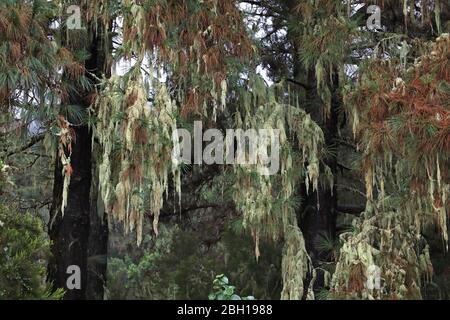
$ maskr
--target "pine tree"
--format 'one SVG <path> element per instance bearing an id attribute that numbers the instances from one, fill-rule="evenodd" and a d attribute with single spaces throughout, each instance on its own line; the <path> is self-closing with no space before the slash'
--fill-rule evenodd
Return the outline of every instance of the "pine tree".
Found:
<path id="1" fill-rule="evenodd" d="M 332 298 L 391 299 L 423 297 L 423 288 L 433 272 L 430 227 L 438 229 L 445 253 L 448 241 L 449 175 L 449 37 L 450 5 L 444 1 L 430 0 L 394 1 L 286 0 L 237 1 L 233 0 L 115 0 L 43 1 L 7 0 L 0 3 L 0 142 L 2 149 L 1 199 L 21 199 L 24 191 L 3 179 L 3 171 L 8 172 L 14 164 L 23 168 L 36 150 L 47 151 L 52 163 L 32 162 L 31 166 L 45 172 L 52 165 L 54 183 L 48 230 L 52 243 L 49 278 L 55 289 L 66 287 L 67 269 L 71 264 L 81 267 L 81 290 L 66 290 L 65 299 L 103 299 L 107 267 L 109 227 L 118 222 L 139 247 L 145 241 L 146 231 L 158 237 L 160 222 L 165 217 L 206 208 L 220 208 L 240 217 L 238 224 L 254 240 L 255 258 L 261 257 L 267 240 L 281 246 L 282 299 L 312 299 L 326 295 Z M 173 137 L 180 126 L 190 129 L 194 121 L 201 120 L 207 128 L 277 129 L 280 134 L 280 173 L 267 177 L 261 158 L 253 165 L 186 166 L 173 160 L 172 151 L 180 147 Z M 366 25 L 368 4 L 380 6 L 382 27 L 370 31 Z M 81 14 L 81 29 L 71 29 L 67 7 L 77 5 Z M 367 288 L 373 270 L 381 276 L 380 288 Z M 345 231 L 337 219 L 352 215 L 352 228 Z M 115 69 L 126 63 L 130 66 L 122 73 Z M 256 74 L 262 65 L 268 73 L 264 76 Z M 152 232 L 145 229 L 146 221 L 152 223 Z M 217 226 L 218 239 L 223 231 Z"/>

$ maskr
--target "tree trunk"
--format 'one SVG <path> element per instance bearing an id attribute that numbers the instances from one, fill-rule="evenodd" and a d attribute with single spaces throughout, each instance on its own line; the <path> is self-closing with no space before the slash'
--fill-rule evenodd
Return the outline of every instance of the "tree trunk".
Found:
<path id="1" fill-rule="evenodd" d="M 91 134 L 87 126 L 75 127 L 76 139 L 72 146 L 72 156 L 71 161 L 73 172 L 69 188 L 67 205 L 63 216 L 61 211 L 63 186 L 62 166 L 58 156 L 55 168 L 55 178 L 49 228 L 49 235 L 52 242 L 52 257 L 49 263 L 49 278 L 53 283 L 54 289 L 61 288 L 66 289 L 65 299 L 72 300 L 85 299 L 86 295 L 87 281 L 87 253 L 90 223 L 90 205 L 89 196 L 91 184 Z M 81 289 L 68 290 L 66 284 L 67 280 L 70 275 L 66 273 L 69 266 L 77 266 L 80 268 L 81 284 Z"/>
<path id="2" fill-rule="evenodd" d="M 333 187 L 321 185 L 317 191 L 307 194 L 304 185 L 302 191 L 304 201 L 302 222 L 304 229 L 306 247 L 314 263 L 321 261 L 329 261 L 329 252 L 325 252 L 321 250 L 321 242 L 328 241 L 335 242 L 336 232 L 337 204 L 336 175 L 337 175 L 337 160 L 335 140 L 337 136 L 337 127 L 338 123 L 337 110 L 337 102 L 333 101 L 329 118 L 319 122 L 324 133 L 326 147 L 333 150 L 333 154 L 328 156 L 324 161 L 326 165 L 330 168 L 335 182 Z"/>
<path id="3" fill-rule="evenodd" d="M 90 228 L 88 250 L 88 279 L 87 298 L 90 300 L 102 300 L 104 297 L 104 287 L 106 283 L 107 260 L 108 246 L 108 237 L 109 231 L 107 215 L 104 210 L 103 200 L 99 196 L 98 188 L 99 184 L 98 165 L 95 159 L 99 159 L 95 153 L 93 155 L 93 175 L 91 189 L 91 203 Z"/>
<path id="4" fill-rule="evenodd" d="M 103 299 L 106 276 L 106 263 L 108 240 L 108 225 L 106 214 L 98 211 L 104 209 L 96 204 L 102 201 L 98 199 L 98 178 L 95 159 L 93 158 L 92 133 L 87 125 L 73 126 L 76 135 L 72 145 L 71 161 L 73 172 L 69 188 L 67 206 L 63 217 L 61 212 L 63 185 L 62 166 L 58 156 L 55 167 L 55 175 L 53 195 L 53 200 L 50 217 L 49 233 L 52 244 L 52 257 L 49 263 L 49 280 L 53 282 L 53 288 L 62 288 L 66 290 L 65 299 L 71 300 L 88 299 Z M 92 36 L 86 47 L 90 53 L 90 57 L 85 64 L 86 69 L 97 77 L 110 76 L 110 72 L 106 60 L 105 39 L 101 37 L 104 31 L 102 27 L 98 25 L 97 34 L 91 26 L 88 35 Z M 81 274 L 81 289 L 68 290 L 66 283 L 70 274 L 66 274 L 68 266 L 79 266 Z M 81 92 L 70 98 L 70 103 L 74 105 L 80 105 L 87 111 L 90 102 L 87 98 L 90 92 Z M 95 77 L 90 77 L 94 86 L 98 81 Z"/>
<path id="5" fill-rule="evenodd" d="M 299 223 L 305 238 L 305 245 L 315 267 L 319 265 L 321 261 L 330 261 L 329 252 L 323 252 L 320 247 L 320 243 L 324 241 L 335 241 L 336 233 L 337 203 L 337 191 L 334 183 L 332 190 L 329 186 L 319 185 L 319 190 L 314 192 L 310 190 L 309 195 L 306 191 L 306 187 L 303 183 L 300 187 L 299 193 L 303 201 L 299 211 Z M 338 134 L 338 113 L 340 101 L 341 101 L 338 90 L 338 77 L 333 75 L 332 94 L 331 109 L 327 118 L 324 114 L 319 96 L 316 87 L 316 80 L 314 70 L 304 71 L 298 56 L 295 61 L 294 72 L 294 79 L 307 84 L 309 88 L 305 91 L 305 109 L 311 116 L 314 121 L 319 124 L 324 133 L 325 142 L 326 148 L 334 150 L 324 161 L 326 165 L 330 168 L 336 183 L 337 167 L 337 150 L 335 140 Z M 315 288 L 323 287 L 324 280 L 319 271 L 315 284 Z"/>

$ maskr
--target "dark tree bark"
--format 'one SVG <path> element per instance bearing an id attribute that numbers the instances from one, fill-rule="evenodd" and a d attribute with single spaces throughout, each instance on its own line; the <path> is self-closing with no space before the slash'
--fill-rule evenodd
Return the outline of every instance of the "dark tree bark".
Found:
<path id="1" fill-rule="evenodd" d="M 328 115 L 324 114 L 323 103 L 317 91 L 317 81 L 314 69 L 305 70 L 299 54 L 302 45 L 297 43 L 298 36 L 295 30 L 288 30 L 288 34 L 287 38 L 291 43 L 292 47 L 293 75 L 294 82 L 305 84 L 296 86 L 302 98 L 302 104 L 305 110 L 317 124 L 319 124 L 324 133 L 326 149 L 337 150 L 335 140 L 338 135 L 338 112 L 340 100 L 338 89 L 338 77 L 333 75 L 333 84 L 329 80 L 329 85 L 332 90 L 332 98 L 330 111 Z M 306 187 L 303 183 L 299 189 L 299 194 L 302 199 L 302 205 L 299 209 L 299 224 L 304 234 L 306 247 L 314 263 L 324 258 L 315 245 L 319 242 L 321 237 L 325 236 L 333 239 L 335 235 L 337 207 L 337 196 L 335 186 L 332 191 L 328 186 L 320 186 L 318 191 L 307 193 Z M 329 166 L 334 177 L 337 175 L 337 152 L 329 154 L 327 159 L 324 159 L 325 164 Z"/>
<path id="2" fill-rule="evenodd" d="M 73 126 L 75 137 L 72 147 L 71 163 L 73 171 L 69 188 L 68 202 L 63 216 L 61 212 L 63 186 L 62 165 L 58 156 L 55 167 L 55 174 L 53 196 L 53 201 L 50 214 L 49 234 L 52 242 L 52 257 L 49 263 L 49 280 L 53 282 L 53 288 L 64 288 L 67 292 L 64 298 L 69 300 L 90 299 L 103 299 L 106 276 L 106 262 L 108 242 L 108 221 L 105 213 L 98 210 L 103 210 L 98 197 L 98 177 L 96 169 L 96 162 L 92 152 L 92 133 L 88 126 L 84 124 L 80 126 Z M 99 25 L 96 34 L 91 26 L 88 36 L 92 37 L 87 43 L 86 49 L 90 52 L 90 57 L 85 64 L 86 70 L 96 76 L 94 77 L 88 75 L 94 85 L 103 75 L 110 76 L 110 69 L 107 63 L 105 45 L 104 30 Z M 66 274 L 67 268 L 72 265 L 79 266 L 81 273 L 81 289 L 68 290 L 66 282 L 70 274 Z M 91 93 L 80 91 L 70 97 L 70 104 L 82 106 L 86 112 L 90 102 L 87 97 Z"/>
<path id="3" fill-rule="evenodd" d="M 103 203 L 98 191 L 99 190 L 98 160 L 100 157 L 95 151 L 92 157 L 92 181 L 90 199 L 91 206 L 90 215 L 90 232 L 88 242 L 88 283 L 87 298 L 91 300 L 102 300 L 104 297 L 104 288 L 106 284 L 107 260 L 109 227 L 107 214 L 104 209 Z M 91 56 L 86 65 L 87 70 L 92 73 L 98 78 L 105 77 L 109 78 L 111 75 L 111 68 L 107 61 L 107 57 L 110 53 L 110 36 L 111 24 L 106 31 L 103 25 L 99 25 L 90 50 Z M 99 146 L 95 145 L 92 150 L 98 151 Z M 98 80 L 93 78 L 91 81 L 97 85 Z M 105 32 L 109 33 L 105 38 L 104 34 Z"/>
<path id="4" fill-rule="evenodd" d="M 317 90 L 315 74 L 314 70 L 304 70 L 302 65 L 298 56 L 298 49 L 294 46 L 295 50 L 294 59 L 294 79 L 307 84 L 307 88 L 302 87 L 305 92 L 304 100 L 305 106 L 305 111 L 309 113 L 314 121 L 319 124 L 324 133 L 325 145 L 328 150 L 333 150 L 328 155 L 324 162 L 330 169 L 333 175 L 334 183 L 333 189 L 329 186 L 320 186 L 317 191 L 306 193 L 306 187 L 303 183 L 299 189 L 299 193 L 303 201 L 298 214 L 299 218 L 298 221 L 304 235 L 306 248 L 312 260 L 314 266 L 317 267 L 321 262 L 330 260 L 329 252 L 324 252 L 320 250 L 319 246 L 321 242 L 330 240 L 334 242 L 336 237 L 337 201 L 336 178 L 338 171 L 337 151 L 336 140 L 338 136 L 338 127 L 339 123 L 338 115 L 341 98 L 339 94 L 339 86 L 337 74 L 333 75 L 333 82 L 328 84 L 332 91 L 332 97 L 331 106 L 328 116 L 323 111 L 322 102 L 319 97 Z M 314 287 L 318 289 L 322 288 L 324 284 L 324 279 L 319 271 Z M 322 173 L 324 168 L 320 168 Z"/>
<path id="5" fill-rule="evenodd" d="M 303 226 L 306 247 L 312 259 L 315 264 L 320 261 L 328 261 L 329 257 L 327 252 L 322 252 L 317 246 L 326 239 L 334 242 L 336 235 L 337 201 L 336 178 L 338 171 L 337 152 L 336 139 L 338 136 L 338 111 L 340 100 L 337 92 L 338 80 L 335 79 L 336 82 L 332 84 L 334 91 L 332 98 L 331 109 L 328 117 L 325 117 L 322 112 L 315 110 L 311 112 L 313 120 L 320 124 L 324 134 L 326 148 L 332 151 L 323 162 L 330 168 L 333 175 L 334 183 L 333 187 L 327 186 L 319 186 L 318 190 L 307 194 L 304 184 L 301 191 L 304 201 L 304 205 L 302 209 L 301 225 Z"/>
<path id="6" fill-rule="evenodd" d="M 87 253 L 90 222 L 90 203 L 89 198 L 91 183 L 91 134 L 86 126 L 74 127 L 76 136 L 76 140 L 73 144 L 72 159 L 72 167 L 74 171 L 72 175 L 71 180 L 67 205 L 63 216 L 61 210 L 63 187 L 62 165 L 59 160 L 56 161 L 55 172 L 55 178 L 49 228 L 49 235 L 52 242 L 52 257 L 49 263 L 49 278 L 53 283 L 53 288 L 64 288 L 67 292 L 64 298 L 69 300 L 82 299 L 86 298 L 87 268 Z M 67 290 L 66 282 L 69 275 L 66 272 L 68 267 L 74 265 L 80 267 L 81 277 L 81 289 L 77 290 Z"/>
<path id="7" fill-rule="evenodd" d="M 98 187 L 99 183 L 98 178 L 98 166 L 95 160 L 97 157 L 95 152 L 93 156 L 94 160 L 92 169 L 93 174 L 91 190 L 90 230 L 88 248 L 88 277 L 87 290 L 86 294 L 88 299 L 93 300 L 102 300 L 104 297 L 104 287 L 106 284 L 107 260 L 109 227 L 107 214 L 105 213 L 103 203 L 98 191 Z"/>

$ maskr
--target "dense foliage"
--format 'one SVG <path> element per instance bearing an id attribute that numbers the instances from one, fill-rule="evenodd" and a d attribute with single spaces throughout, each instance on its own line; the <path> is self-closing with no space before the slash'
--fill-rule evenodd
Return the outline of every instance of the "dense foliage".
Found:
<path id="1" fill-rule="evenodd" d="M 81 290 L 67 290 L 66 299 L 236 299 L 247 296 L 262 299 L 408 299 L 449 297 L 448 219 L 450 204 L 450 2 L 435 0 L 382 0 L 360 1 L 322 0 L 52 0 L 5 0 L 0 3 L 0 196 L 0 246 L 1 251 L 0 298 L 31 298 L 60 297 L 59 287 L 66 287 L 66 267 L 75 264 L 81 268 Z M 174 154 L 180 150 L 179 128 L 196 139 L 196 124 L 201 121 L 204 131 L 216 128 L 222 137 L 230 129 L 278 131 L 278 145 L 245 149 L 238 155 L 254 163 L 204 164 L 196 158 L 179 160 Z M 270 176 L 264 161 L 269 152 L 279 154 L 279 171 Z M 380 9 L 380 26 L 370 27 L 369 4 Z M 225 154 L 234 154 L 235 146 L 226 145 Z M 203 149 L 206 138 L 193 147 Z M 80 27 L 72 27 L 73 19 L 79 19 Z M 260 138 L 267 143 L 275 136 Z"/>
<path id="2" fill-rule="evenodd" d="M 1 251 L 0 256 L 0 299 L 59 299 L 64 295 L 62 290 L 52 293 L 51 289 L 46 282 L 46 260 L 50 252 L 50 244 L 40 219 L 35 217 L 28 213 L 23 214 L 1 205 L 0 210 L 0 247 Z"/>

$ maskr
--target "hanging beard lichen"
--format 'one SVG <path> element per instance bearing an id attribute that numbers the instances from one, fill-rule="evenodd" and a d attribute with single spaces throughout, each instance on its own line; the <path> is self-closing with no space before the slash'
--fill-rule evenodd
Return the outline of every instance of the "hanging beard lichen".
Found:
<path id="1" fill-rule="evenodd" d="M 292 106 L 277 99 L 275 94 L 276 88 L 267 88 L 262 79 L 256 77 L 249 80 L 249 90 L 242 89 L 240 97 L 242 104 L 236 118 L 236 127 L 245 129 L 250 128 L 259 129 L 278 130 L 279 135 L 278 148 L 271 144 L 271 152 L 279 152 L 280 170 L 273 175 L 267 175 L 265 165 L 259 156 L 255 165 L 243 165 L 234 167 L 236 177 L 234 198 L 238 208 L 243 214 L 245 227 L 249 229 L 255 240 L 255 255 L 259 257 L 259 239 L 267 239 L 275 241 L 279 239 L 284 239 L 285 245 L 283 252 L 283 299 L 301 299 L 304 295 L 304 287 L 303 282 L 307 275 L 313 275 L 314 271 L 309 257 L 306 251 L 302 234 L 298 226 L 295 212 L 298 202 L 295 196 L 296 186 L 303 181 L 310 188 L 314 190 L 318 188 L 320 160 L 323 151 L 324 139 L 323 133 L 318 125 L 301 109 L 297 106 Z M 309 286 L 307 298 L 314 298 L 312 290 L 313 280 Z M 253 156 L 246 149 L 246 160 Z M 292 141 L 296 141 L 295 151 Z M 267 144 L 262 147 L 267 149 Z"/>
<path id="2" fill-rule="evenodd" d="M 420 287 L 423 281 L 429 281 L 433 272 L 428 247 L 425 240 L 414 228 L 416 212 L 412 211 L 411 206 L 407 205 L 393 209 L 377 207 L 373 212 L 366 211 L 361 218 L 354 221 L 354 231 L 341 234 L 343 245 L 340 251 L 340 257 L 333 276 L 331 286 L 332 293 L 338 298 L 383 299 L 421 299 Z"/>
<path id="3" fill-rule="evenodd" d="M 129 59 L 137 53 L 141 56 L 148 54 L 151 58 L 152 63 L 163 66 L 176 87 L 177 100 L 180 104 L 180 114 L 186 119 L 193 115 L 209 117 L 215 121 L 218 109 L 225 109 L 227 89 L 227 76 L 233 70 L 237 73 L 236 62 L 241 63 L 255 52 L 247 34 L 246 27 L 234 0 L 208 0 L 203 2 L 170 0 L 159 2 L 144 3 L 136 0 L 125 0 L 123 8 L 124 14 L 124 44 L 123 53 L 125 58 Z"/>
<path id="4" fill-rule="evenodd" d="M 100 121 L 96 129 L 98 137 L 104 148 L 102 163 L 99 170 L 101 195 L 109 212 L 120 221 L 124 222 L 126 232 L 136 229 L 138 245 L 142 240 L 142 234 L 143 220 L 145 212 L 150 211 L 153 216 L 153 227 L 156 234 L 160 211 L 163 205 L 164 193 L 168 196 L 169 174 L 172 174 L 176 191 L 181 192 L 179 167 L 173 163 L 171 157 L 173 145 L 171 136 L 176 128 L 176 107 L 168 94 L 166 87 L 161 84 L 156 88 L 156 95 L 152 104 L 148 104 L 146 90 L 139 75 L 125 83 L 118 77 L 113 77 L 104 83 L 104 89 L 97 100 L 96 107 Z M 122 87 L 127 87 L 124 93 Z"/>
<path id="5" fill-rule="evenodd" d="M 173 145 L 172 137 L 176 129 L 175 115 L 179 113 L 186 119 L 195 116 L 216 118 L 218 109 L 225 110 L 228 71 L 239 59 L 241 63 L 254 52 L 240 13 L 233 0 L 204 0 L 201 5 L 188 1 L 148 1 L 124 0 L 117 8 L 122 21 L 122 33 L 123 44 L 116 52 L 116 61 L 122 58 L 136 63 L 130 72 L 122 78 L 114 77 L 104 83 L 93 110 L 98 114 L 97 134 L 104 148 L 102 164 L 99 169 L 101 194 L 109 211 L 124 223 L 127 232 L 137 228 L 138 244 L 142 238 L 142 222 L 145 211 L 153 213 L 153 226 L 156 234 L 159 214 L 163 204 L 163 195 L 168 193 L 169 175 L 173 175 L 176 193 L 181 194 L 180 172 L 177 164 L 171 160 Z M 92 7 L 100 6 L 104 13 L 109 7 L 98 1 L 92 1 Z M 155 93 L 151 108 L 147 103 L 149 88 Z M 141 68 L 146 70 L 149 84 L 142 84 Z M 107 20 L 102 16 L 97 18 L 108 27 Z M 167 80 L 163 85 L 160 81 L 163 74 Z M 172 99 L 176 99 L 177 111 Z"/>
<path id="6" fill-rule="evenodd" d="M 364 148 L 363 169 L 365 173 L 367 200 L 366 212 L 355 224 L 355 232 L 342 235 L 343 244 L 333 281 L 333 290 L 338 296 L 381 299 L 398 299 L 421 298 L 421 282 L 430 278 L 432 267 L 426 242 L 422 235 L 425 228 L 430 225 L 437 226 L 442 237 L 444 249 L 448 249 L 447 219 L 449 204 L 450 177 L 449 172 L 449 143 L 450 115 L 448 102 L 449 98 L 450 66 L 448 57 L 450 45 L 450 37 L 444 34 L 432 45 L 431 52 L 422 56 L 406 71 L 392 63 L 375 60 L 363 74 L 357 86 L 346 100 L 354 119 L 354 131 L 360 140 L 360 146 Z M 364 279 L 368 278 L 367 270 L 372 267 L 379 269 L 379 288 L 370 289 Z M 390 83 L 386 80 L 400 72 L 402 77 L 397 77 Z"/>
<path id="7" fill-rule="evenodd" d="M 285 239 L 285 244 L 283 252 L 282 267 L 283 289 L 281 295 L 281 300 L 299 300 L 303 299 L 305 292 L 304 281 L 308 276 L 312 276 L 306 295 L 306 300 L 314 300 L 314 295 L 313 288 L 315 277 L 315 270 L 312 268 L 313 264 L 306 250 L 303 236 L 300 230 L 297 226 L 291 226 L 291 229 L 286 230 Z"/>
<path id="8" fill-rule="evenodd" d="M 64 217 L 65 207 L 66 209 L 69 193 L 69 189 L 71 178 L 73 171 L 71 164 L 72 146 L 72 140 L 75 135 L 70 123 L 62 116 L 60 115 L 57 122 L 58 126 L 60 130 L 58 134 L 59 139 L 58 146 L 58 155 L 60 159 L 62 167 L 63 185 L 62 199 L 61 212 Z"/>

